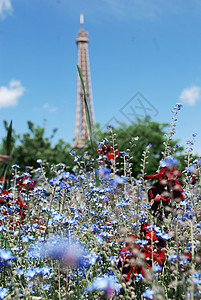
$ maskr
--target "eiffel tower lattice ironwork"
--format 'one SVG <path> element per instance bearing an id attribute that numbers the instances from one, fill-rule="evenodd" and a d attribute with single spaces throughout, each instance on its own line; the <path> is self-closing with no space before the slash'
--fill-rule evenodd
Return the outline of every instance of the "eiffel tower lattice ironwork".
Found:
<path id="1" fill-rule="evenodd" d="M 90 68 L 89 64 L 88 45 L 89 40 L 87 31 L 85 32 L 83 27 L 84 21 L 84 17 L 81 13 L 80 20 L 81 28 L 77 36 L 76 40 L 78 47 L 78 64 L 81 70 L 85 87 L 86 96 L 90 115 L 91 124 L 93 129 L 95 124 L 95 120 L 93 104 L 92 96 L 91 83 Z M 77 78 L 77 94 L 76 111 L 75 132 L 75 136 L 73 146 L 75 148 L 85 148 L 86 146 L 85 140 L 89 140 L 89 132 L 87 124 L 86 116 L 85 111 L 85 105 L 83 100 L 83 96 L 84 96 L 80 78 L 78 73 Z"/>

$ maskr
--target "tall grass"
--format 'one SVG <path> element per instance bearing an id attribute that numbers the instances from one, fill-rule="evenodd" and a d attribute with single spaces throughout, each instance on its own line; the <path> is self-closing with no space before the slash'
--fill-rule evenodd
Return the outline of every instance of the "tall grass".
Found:
<path id="1" fill-rule="evenodd" d="M 0 299 L 161 299 L 200 299 L 201 281 L 201 245 L 201 213 L 200 172 L 201 162 L 199 158 L 193 162 L 190 158 L 191 152 L 187 160 L 193 163 L 187 165 L 184 176 L 185 185 L 181 181 L 181 173 L 176 167 L 176 161 L 168 150 L 168 157 L 164 156 L 160 166 L 156 166 L 156 174 L 146 174 L 146 160 L 149 159 L 148 153 L 149 145 L 145 150 L 142 160 L 142 174 L 135 179 L 129 170 L 129 154 L 114 150 L 110 155 L 110 163 L 108 158 L 99 158 L 98 172 L 90 171 L 84 169 L 78 174 L 67 173 L 65 164 L 59 164 L 54 167 L 55 178 L 49 180 L 46 175 L 47 166 L 42 160 L 38 159 L 38 168 L 28 173 L 21 174 L 19 166 L 12 166 L 12 174 L 11 187 L 7 190 L 0 188 L 0 241 L 1 245 L 0 254 Z M 116 155 L 120 157 L 124 171 L 124 176 L 118 176 L 114 170 Z M 86 158 L 77 157 L 78 161 L 82 160 L 84 167 Z M 169 148 L 164 144 L 164 153 Z"/>

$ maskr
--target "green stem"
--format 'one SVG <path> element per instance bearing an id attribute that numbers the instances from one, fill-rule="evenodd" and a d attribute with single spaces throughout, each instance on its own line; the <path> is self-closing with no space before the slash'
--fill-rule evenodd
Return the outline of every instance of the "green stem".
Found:
<path id="1" fill-rule="evenodd" d="M 96 154 L 93 143 L 92 128 L 91 123 L 89 110 L 86 96 L 85 87 L 81 70 L 78 64 L 77 67 L 78 71 L 82 86 L 84 95 L 85 111 L 87 123 L 89 132 L 91 148 L 92 150 L 93 156 L 95 167 L 95 172 L 96 184 L 99 188 L 100 184 L 99 179 L 97 172 L 98 168 L 98 164 L 96 158 Z"/>

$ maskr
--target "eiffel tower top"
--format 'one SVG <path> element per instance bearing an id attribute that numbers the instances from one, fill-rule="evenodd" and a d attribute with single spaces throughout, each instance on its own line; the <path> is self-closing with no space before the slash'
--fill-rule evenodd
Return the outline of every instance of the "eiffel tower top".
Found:
<path id="1" fill-rule="evenodd" d="M 90 116 L 90 120 L 92 129 L 93 129 L 95 124 L 95 120 L 93 104 L 92 95 L 91 82 L 90 69 L 88 49 L 88 33 L 84 31 L 83 24 L 84 26 L 84 17 L 81 13 L 80 18 L 80 22 L 81 28 L 78 34 L 76 39 L 78 48 L 78 64 L 82 72 L 83 80 L 85 86 L 86 98 L 88 106 Z M 86 141 L 89 140 L 89 131 L 86 117 L 85 108 L 85 104 L 83 100 L 83 90 L 80 78 L 78 73 L 77 75 L 77 96 L 76 109 L 75 132 L 75 136 L 73 144 L 73 148 L 86 148 Z"/>
<path id="2" fill-rule="evenodd" d="M 80 22 L 81 28 L 79 32 L 76 40 L 78 45 L 79 42 L 84 42 L 88 43 L 89 39 L 88 37 L 88 33 L 84 31 L 84 15 L 82 14 L 80 14 Z"/>

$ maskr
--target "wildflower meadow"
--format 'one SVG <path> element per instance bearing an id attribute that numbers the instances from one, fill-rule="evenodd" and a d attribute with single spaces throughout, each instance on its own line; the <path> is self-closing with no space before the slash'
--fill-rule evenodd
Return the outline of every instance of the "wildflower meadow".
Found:
<path id="1" fill-rule="evenodd" d="M 19 165 L 13 165 L 10 186 L 6 185 L 6 178 L 1 179 L 0 194 L 0 299 L 190 299 L 201 299 L 201 202 L 200 187 L 201 158 L 193 158 L 193 147 L 196 135 L 187 143 L 185 160 L 186 168 L 182 171 L 177 168 L 177 161 L 174 149 L 170 147 L 170 142 L 175 131 L 177 115 L 182 105 L 177 103 L 173 111 L 172 125 L 167 134 L 160 164 L 155 166 L 155 173 L 147 174 L 146 169 L 149 159 L 151 143 L 145 148 L 141 161 L 141 173 L 135 178 L 132 174 L 132 158 L 135 154 L 135 146 L 143 136 L 131 137 L 130 143 L 131 147 L 125 152 L 118 148 L 118 142 L 115 138 L 115 130 L 110 126 L 111 140 L 104 139 L 94 151 L 94 157 L 85 152 L 83 156 L 78 156 L 75 151 L 70 152 L 76 163 L 72 173 L 67 171 L 68 161 L 52 166 L 51 170 L 55 175 L 49 179 L 46 174 L 48 163 L 38 158 L 38 169 L 29 168 L 29 172 L 21 173 Z"/>

